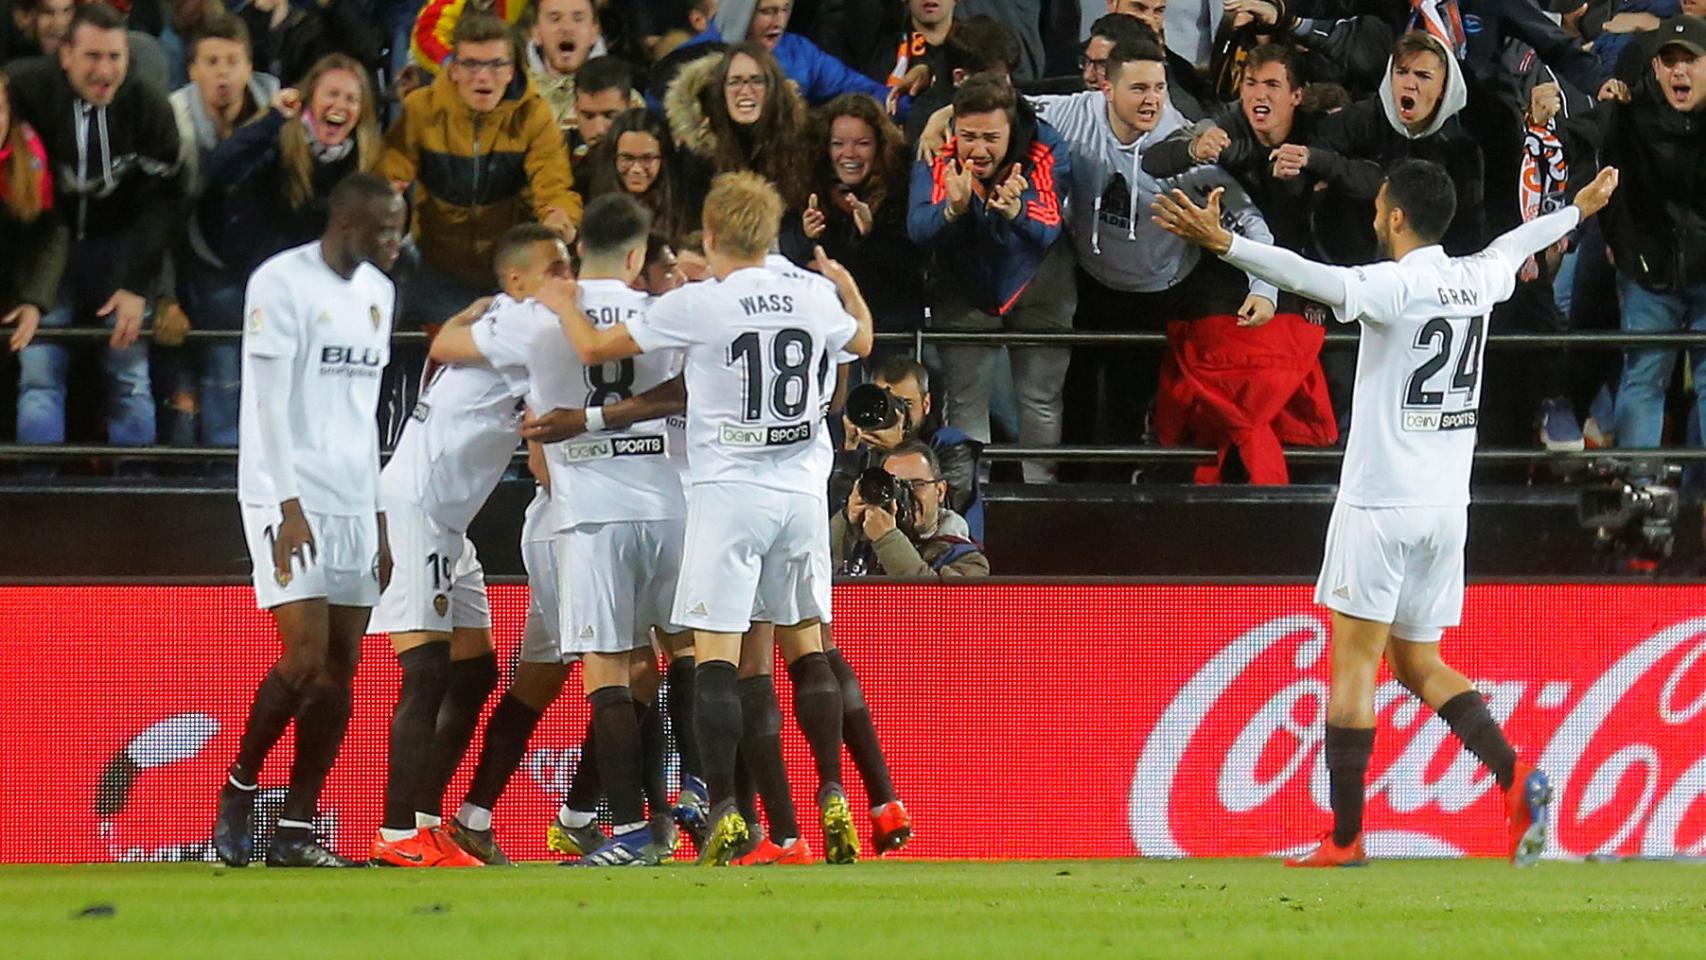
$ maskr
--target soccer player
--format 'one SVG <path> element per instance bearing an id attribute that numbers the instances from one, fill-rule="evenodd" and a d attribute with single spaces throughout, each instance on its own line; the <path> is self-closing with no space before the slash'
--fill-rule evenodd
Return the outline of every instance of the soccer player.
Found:
<path id="1" fill-rule="evenodd" d="M 1202 209 L 1179 191 L 1156 199 L 1153 217 L 1162 227 L 1221 256 L 1234 266 L 1331 307 L 1340 321 L 1362 323 L 1352 424 L 1315 599 L 1332 611 L 1332 656 L 1325 745 L 1333 828 L 1314 851 L 1286 863 L 1298 867 L 1357 866 L 1367 862 L 1361 835 L 1366 771 L 1374 740 L 1376 677 L 1383 655 L 1398 680 L 1439 714 L 1461 741 L 1494 775 L 1506 799 L 1510 858 L 1519 866 L 1533 863 L 1544 849 L 1551 790 L 1546 774 L 1517 757 L 1478 691 L 1439 656 L 1442 629 L 1459 624 L 1463 597 L 1463 553 L 1487 317 L 1494 306 L 1513 294 L 1516 273 L 1527 257 L 1555 243 L 1606 204 L 1617 185 L 1617 170 L 1608 168 L 1578 193 L 1573 205 L 1521 225 L 1473 256 L 1448 258 L 1438 244 L 1455 214 L 1456 194 L 1446 170 L 1428 161 L 1406 160 L 1392 166 L 1376 197 L 1374 227 L 1386 262 L 1360 267 L 1329 267 L 1232 234 L 1221 226 L 1218 189 Z"/>
<path id="2" fill-rule="evenodd" d="M 443 791 L 460 763 L 498 673 L 492 646 L 485 583 L 465 530 L 488 499 L 516 450 L 528 372 L 520 357 L 531 333 L 505 313 L 506 307 L 526 298 L 542 276 L 526 269 L 532 258 L 528 242 L 500 244 L 493 259 L 502 296 L 477 303 L 449 320 L 432 343 L 430 358 L 441 364 L 420 396 L 381 480 L 381 494 L 400 572 L 383 596 L 375 630 L 389 632 L 404 675 L 392 722 L 384 820 L 373 843 L 372 862 L 388 866 L 476 866 L 499 855 L 479 837 L 468 837 L 477 854 L 466 851 L 440 821 Z"/>
<path id="3" fill-rule="evenodd" d="M 820 783 L 818 795 L 830 862 L 852 862 L 858 843 L 840 781 L 840 692 L 822 648 L 818 626 L 831 607 L 827 530 L 827 464 L 814 440 L 838 350 L 866 356 L 872 343 L 870 315 L 849 273 L 818 251 L 820 269 L 837 284 L 841 300 L 814 281 L 766 270 L 765 255 L 776 239 L 783 205 L 773 186 L 753 173 L 719 175 L 703 206 L 704 245 L 716 283 L 692 284 L 661 297 L 645 316 L 596 328 L 581 310 L 573 283 L 558 280 L 541 293 L 585 364 L 605 363 L 664 348 L 686 347 L 688 465 L 690 482 L 687 536 L 671 621 L 695 630 L 694 726 L 713 807 L 711 831 L 701 861 L 723 866 L 747 839 L 747 828 L 734 803 L 735 757 L 743 730 L 737 675 L 742 636 L 754 619 L 771 622 L 796 680 L 796 717 L 816 760 Z"/>
<path id="4" fill-rule="evenodd" d="M 266 861 L 269 866 L 343 867 L 351 863 L 319 844 L 312 833 L 318 799 L 346 731 L 352 705 L 351 683 L 370 612 L 390 578 L 391 561 L 379 498 L 376 408 L 382 371 L 388 360 L 395 291 L 385 272 L 397 258 L 405 223 L 405 204 L 382 178 L 359 173 L 340 182 L 330 194 L 328 227 L 319 241 L 286 251 L 264 262 L 249 280 L 246 294 L 239 452 L 239 493 L 258 606 L 273 613 L 284 651 L 256 691 L 236 759 L 220 793 L 213 843 L 225 864 L 244 867 L 253 855 L 253 802 L 263 761 L 294 718 L 298 734 L 289 790 Z"/>
<path id="5" fill-rule="evenodd" d="M 557 572 L 559 555 L 550 543 L 556 528 L 542 459 L 534 475 L 541 479 L 541 491 L 527 511 L 521 543 L 532 596 L 519 662 L 509 690 L 492 712 L 467 796 L 446 831 L 459 846 L 487 864 L 508 862 L 492 837 L 492 809 L 524 756 L 527 743 L 545 711 L 560 694 L 576 656 L 564 653 L 558 629 Z M 530 393 L 529 356 L 539 324 L 530 321 L 539 307 L 531 297 L 552 276 L 571 276 L 569 251 L 556 232 L 536 223 L 514 226 L 501 237 L 494 257 L 503 292 L 477 323 L 452 322 L 434 340 L 434 358 L 450 363 L 486 366 L 504 380 L 513 401 Z M 599 412 L 580 409 L 588 394 L 583 390 L 574 397 L 575 407 L 549 410 L 544 416 L 563 438 L 585 432 L 588 418 L 603 417 L 607 427 L 618 427 L 682 412 L 681 385 L 666 384 L 625 398 L 610 393 Z M 570 831 L 559 822 L 549 832 L 553 849 L 570 854 L 589 853 L 606 839 L 590 816 Z M 553 315 L 544 319 L 566 350 L 566 341 Z"/>
<path id="6" fill-rule="evenodd" d="M 681 473 L 683 435 L 667 415 L 614 429 L 604 422 L 603 405 L 673 381 L 678 401 L 668 413 L 678 417 L 685 407 L 681 350 L 660 350 L 607 363 L 583 364 L 570 347 L 556 315 L 535 301 L 504 308 L 498 316 L 523 332 L 501 362 L 523 364 L 529 383 L 528 407 L 539 410 L 583 406 L 588 429 L 582 437 L 544 447 L 557 534 L 552 547 L 559 560 L 562 650 L 583 658 L 583 682 L 592 711 L 591 756 L 612 813 L 614 829 L 608 840 L 581 859 L 588 866 L 655 865 L 672 851 L 674 831 L 657 789 L 652 811 L 658 830 L 647 817 L 644 784 L 651 754 L 661 775 L 661 724 L 650 750 L 642 747 L 641 718 L 654 704 L 658 680 L 650 630 L 656 626 L 666 647 L 685 630 L 669 627 L 687 513 Z M 637 285 L 644 268 L 651 214 L 627 194 L 611 194 L 589 206 L 580 231 L 579 307 L 602 327 L 644 316 L 650 299 Z M 645 680 L 643 689 L 631 688 L 635 675 Z"/>

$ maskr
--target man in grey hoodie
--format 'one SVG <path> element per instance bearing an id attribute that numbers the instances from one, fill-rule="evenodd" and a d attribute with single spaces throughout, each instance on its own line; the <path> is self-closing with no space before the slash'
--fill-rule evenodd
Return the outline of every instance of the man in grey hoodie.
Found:
<path id="1" fill-rule="evenodd" d="M 1234 179 L 1217 167 L 1199 167 L 1173 178 L 1154 178 L 1142 170 L 1143 152 L 1186 124 L 1168 100 L 1165 56 L 1156 46 L 1121 44 L 1108 54 L 1102 89 L 1070 95 L 1028 97 L 1039 116 L 1055 127 L 1072 152 L 1072 203 L 1067 219 L 1078 267 L 1079 302 L 1074 324 L 1081 330 L 1161 330 L 1167 321 L 1236 312 L 1247 325 L 1258 326 L 1273 318 L 1277 291 L 1271 284 L 1239 274 L 1156 226 L 1146 213 L 1157 195 L 1179 188 L 1201 198 L 1217 187 L 1227 188 L 1224 203 L 1238 233 L 1267 244 L 1273 237 L 1258 209 Z M 1158 381 L 1159 363 L 1154 350 L 1097 347 L 1076 351 L 1068 379 L 1066 409 L 1079 418 L 1077 431 L 1099 442 L 1132 442 L 1140 438 L 1147 405 Z"/>
<path id="2" fill-rule="evenodd" d="M 1491 237 L 1484 199 L 1484 161 L 1481 147 L 1465 131 L 1458 117 L 1468 99 L 1467 86 L 1458 62 L 1437 39 L 1423 32 L 1411 32 L 1398 38 L 1377 98 L 1352 105 L 1323 120 L 1308 147 L 1287 152 L 1279 176 L 1307 174 L 1329 183 L 1316 219 L 1316 238 L 1325 253 L 1336 263 L 1355 264 L 1370 262 L 1378 257 L 1371 221 L 1374 198 L 1390 165 L 1408 158 L 1431 160 L 1446 168 L 1458 196 L 1457 212 L 1442 241 L 1448 255 L 1466 255 L 1482 248 Z"/>

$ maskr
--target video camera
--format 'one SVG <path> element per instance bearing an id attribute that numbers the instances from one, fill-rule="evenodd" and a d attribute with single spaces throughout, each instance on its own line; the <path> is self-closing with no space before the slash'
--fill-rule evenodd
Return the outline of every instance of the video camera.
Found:
<path id="1" fill-rule="evenodd" d="M 847 419 L 856 427 L 863 430 L 881 430 L 888 429 L 906 420 L 910 413 L 909 401 L 874 383 L 867 382 L 852 389 L 847 395 L 844 408 Z"/>
<path id="2" fill-rule="evenodd" d="M 1679 513 L 1679 492 L 1676 485 L 1682 474 L 1681 467 L 1654 460 L 1617 460 L 1605 458 L 1589 463 L 1588 474 L 1606 481 L 1602 485 L 1582 490 L 1578 506 L 1578 518 L 1581 528 L 1597 530 L 1596 547 L 1609 562 L 1631 559 L 1650 563 L 1670 559 L 1675 545 L 1675 522 Z"/>

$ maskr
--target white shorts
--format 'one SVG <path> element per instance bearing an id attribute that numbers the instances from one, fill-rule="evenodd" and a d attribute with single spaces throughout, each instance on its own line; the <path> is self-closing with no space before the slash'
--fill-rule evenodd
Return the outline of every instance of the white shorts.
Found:
<path id="1" fill-rule="evenodd" d="M 754 619 L 787 626 L 811 619 L 828 619 L 831 600 L 831 568 L 826 497 L 818 493 L 789 493 L 747 483 L 706 483 L 692 487 L 680 579 L 671 618 L 683 627 L 712 632 L 743 633 Z"/>
<path id="2" fill-rule="evenodd" d="M 529 599 L 520 652 L 521 662 L 556 664 L 574 660 L 574 656 L 565 656 L 562 650 L 559 625 L 561 607 L 558 600 L 558 579 L 561 574 L 554 543 L 545 529 L 551 515 L 549 511 L 540 507 L 537 500 L 525 515 L 520 547 L 529 588 Z"/>
<path id="3" fill-rule="evenodd" d="M 276 579 L 272 548 L 282 516 L 277 506 L 245 504 L 241 506 L 243 525 L 253 567 L 252 575 L 258 608 L 267 609 L 302 600 L 325 599 L 331 605 L 372 608 L 379 600 L 377 528 L 375 514 L 331 515 L 308 512 L 304 514 L 316 545 L 312 555 L 294 563 L 289 583 L 281 585 Z"/>
<path id="4" fill-rule="evenodd" d="M 387 589 L 383 592 L 369 629 L 374 633 L 421 632 L 447 634 L 458 628 L 490 628 L 490 610 L 483 570 L 472 542 L 463 534 L 445 528 L 413 504 L 386 503 L 387 536 L 393 560 L 393 576 Z"/>
<path id="5" fill-rule="evenodd" d="M 682 519 L 579 524 L 553 541 L 565 569 L 559 575 L 559 597 L 563 598 L 561 632 L 565 653 L 621 653 L 650 646 L 650 627 L 678 633 L 681 628 L 672 626 L 672 612 L 681 565 L 685 523 Z"/>
<path id="6" fill-rule="evenodd" d="M 1346 615 L 1392 625 L 1392 636 L 1415 642 L 1437 642 L 1445 628 L 1460 623 L 1464 589 L 1464 552 L 1467 528 L 1466 506 L 1365 508 L 1335 503 L 1328 530 L 1324 562 L 1316 589 L 1315 602 Z"/>

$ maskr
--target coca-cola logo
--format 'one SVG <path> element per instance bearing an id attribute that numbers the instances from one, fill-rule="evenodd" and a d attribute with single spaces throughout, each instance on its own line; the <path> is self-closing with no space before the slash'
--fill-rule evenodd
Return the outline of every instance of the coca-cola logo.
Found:
<path id="1" fill-rule="evenodd" d="M 1551 775 L 1556 793 L 1548 857 L 1578 857 L 1593 854 L 1664 856 L 1706 853 L 1706 616 L 1666 627 L 1630 646 L 1616 637 L 1557 637 L 1550 641 L 1603 655 L 1492 658 L 1499 665 L 1477 667 L 1471 675 L 1519 750 Z M 1128 813 L 1132 841 L 1147 856 L 1283 854 L 1309 847 L 1330 822 L 1326 773 L 1321 745 L 1327 691 L 1329 629 L 1316 612 L 1280 616 L 1252 627 L 1218 649 L 1178 689 L 1145 738 L 1131 786 Z M 1435 715 L 1393 679 L 1377 687 L 1378 735 L 1370 775 L 1365 839 L 1374 855 L 1405 856 L 1495 855 L 1504 851 L 1503 800 L 1493 779 Z M 1458 649 L 1471 652 L 1466 643 L 1495 641 L 1483 636 L 1460 639 Z M 1550 642 L 1545 636 L 1524 638 L 1525 649 Z"/>

